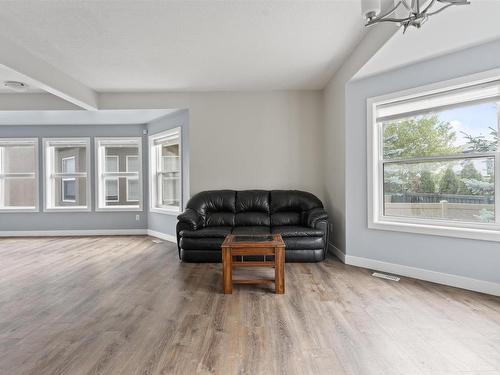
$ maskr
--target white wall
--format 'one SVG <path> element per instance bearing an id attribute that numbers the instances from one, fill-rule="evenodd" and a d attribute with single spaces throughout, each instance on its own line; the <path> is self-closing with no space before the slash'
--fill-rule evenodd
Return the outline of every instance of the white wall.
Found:
<path id="1" fill-rule="evenodd" d="M 236 189 L 301 189 L 309 191 L 323 198 L 323 165 L 322 132 L 323 126 L 322 95 L 321 91 L 276 91 L 272 92 L 220 92 L 165 94 L 100 94 L 101 109 L 148 108 L 185 108 L 189 110 L 190 178 L 191 194 L 204 190 L 225 188 Z"/>
<path id="2" fill-rule="evenodd" d="M 345 150 L 346 136 L 346 103 L 345 99 L 346 93 L 346 85 L 359 70 L 374 54 L 378 50 L 399 30 L 393 24 L 382 24 L 370 29 L 364 38 L 335 74 L 324 90 L 324 112 L 325 110 L 323 141 L 325 160 L 324 189 L 326 206 L 333 229 L 330 234 L 330 242 L 337 249 L 344 253 L 346 244 L 345 240 L 346 204 L 346 182 L 345 178 L 346 168 Z"/>
<path id="3" fill-rule="evenodd" d="M 420 273 L 425 278 L 437 277 L 436 281 L 460 284 L 467 287 L 467 283 L 477 285 L 476 280 L 497 284 L 482 284 L 491 287 L 482 289 L 500 295 L 500 246 L 498 242 L 470 240 L 376 230 L 368 230 L 367 225 L 367 172 L 366 139 L 367 135 L 366 102 L 367 98 L 472 74 L 500 67 L 500 40 L 480 46 L 461 51 L 364 79 L 351 82 L 347 85 L 346 110 L 346 251 L 351 263 L 373 267 L 385 267 L 389 264 L 401 266 L 392 269 Z"/>

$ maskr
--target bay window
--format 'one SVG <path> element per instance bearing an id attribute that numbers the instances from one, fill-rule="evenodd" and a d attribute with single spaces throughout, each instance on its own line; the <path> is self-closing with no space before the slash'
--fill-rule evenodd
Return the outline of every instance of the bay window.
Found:
<path id="1" fill-rule="evenodd" d="M 45 211 L 90 211 L 90 183 L 88 174 L 89 168 L 89 154 L 90 138 L 53 138 L 44 140 L 45 186 Z"/>
<path id="2" fill-rule="evenodd" d="M 34 212 L 38 211 L 38 139 L 0 139 L 0 212 L 17 211 Z"/>
<path id="3" fill-rule="evenodd" d="M 395 230 L 470 238 L 500 240 L 500 215 L 498 198 L 500 186 L 498 134 L 498 126 L 500 115 L 500 81 L 490 79 L 478 82 L 464 83 L 450 87 L 444 86 L 436 89 L 401 95 L 395 94 L 369 100 L 368 131 L 369 135 L 368 146 L 368 172 L 369 228 Z"/>
<path id="4" fill-rule="evenodd" d="M 137 137 L 127 138 L 96 138 L 95 142 L 96 152 L 97 196 L 97 210 L 104 211 L 114 211 L 118 210 L 133 211 L 142 210 L 142 139 Z"/>
<path id="5" fill-rule="evenodd" d="M 151 212 L 179 213 L 182 209 L 182 174 L 181 141 L 181 128 L 177 128 L 158 134 L 153 135 L 149 137 L 150 159 L 150 185 L 151 189 L 150 194 L 150 198 Z"/>

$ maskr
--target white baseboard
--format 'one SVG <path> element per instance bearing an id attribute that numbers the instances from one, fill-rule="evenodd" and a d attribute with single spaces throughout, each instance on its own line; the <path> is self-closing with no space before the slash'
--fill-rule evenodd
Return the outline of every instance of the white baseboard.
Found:
<path id="1" fill-rule="evenodd" d="M 177 239 L 176 236 L 171 235 L 155 231 L 151 230 L 148 229 L 147 232 L 148 235 L 154 237 L 167 241 L 175 243 L 177 243 Z"/>
<path id="2" fill-rule="evenodd" d="M 344 252 L 343 252 L 335 246 L 330 242 L 328 244 L 328 248 L 329 252 L 336 256 L 338 258 L 344 263 L 347 263 L 345 262 L 345 258 L 346 256 Z"/>
<path id="3" fill-rule="evenodd" d="M 344 255 L 344 263 L 351 265 L 385 272 L 397 275 L 404 276 L 445 285 L 456 287 L 469 290 L 493 295 L 500 296 L 500 284 L 461 276 L 433 271 L 420 268 L 411 267 L 398 264 L 385 262 L 371 259 L 348 255 Z"/>
<path id="4" fill-rule="evenodd" d="M 65 236 L 101 236 L 124 235 L 144 235 L 148 234 L 147 229 L 114 229 L 110 230 L 52 230 L 30 231 L 0 231 L 0 237 L 43 237 L 48 236 L 52 237 Z"/>

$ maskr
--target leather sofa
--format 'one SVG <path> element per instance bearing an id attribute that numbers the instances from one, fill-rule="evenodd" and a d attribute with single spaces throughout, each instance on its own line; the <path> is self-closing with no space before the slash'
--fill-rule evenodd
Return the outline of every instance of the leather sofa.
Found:
<path id="1" fill-rule="evenodd" d="M 328 241 L 328 218 L 321 201 L 317 197 L 310 193 L 294 190 L 246 190 L 242 191 L 226 190 L 203 191 L 193 196 L 187 203 L 185 212 L 178 216 L 177 230 L 177 240 L 180 260 L 188 262 L 221 262 L 221 245 L 226 235 L 231 234 L 247 235 L 280 233 L 285 243 L 285 261 L 290 262 L 317 262 L 325 259 Z"/>

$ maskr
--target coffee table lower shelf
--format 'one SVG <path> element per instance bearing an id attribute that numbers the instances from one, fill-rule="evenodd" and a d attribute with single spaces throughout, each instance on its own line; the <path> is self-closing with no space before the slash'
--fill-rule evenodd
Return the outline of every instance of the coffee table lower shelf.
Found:
<path id="1" fill-rule="evenodd" d="M 222 246 L 223 270 L 223 289 L 225 294 L 232 294 L 233 284 L 275 284 L 275 294 L 284 294 L 285 290 L 284 270 L 285 256 L 285 246 L 280 234 L 276 235 L 268 236 L 270 239 L 264 241 L 256 236 L 253 239 L 250 235 L 247 241 L 235 241 L 235 235 L 228 235 L 225 240 Z M 275 269 L 275 279 L 233 279 L 233 269 L 240 267 L 269 267 Z M 233 261 L 233 256 L 274 256 L 274 261 Z"/>

